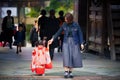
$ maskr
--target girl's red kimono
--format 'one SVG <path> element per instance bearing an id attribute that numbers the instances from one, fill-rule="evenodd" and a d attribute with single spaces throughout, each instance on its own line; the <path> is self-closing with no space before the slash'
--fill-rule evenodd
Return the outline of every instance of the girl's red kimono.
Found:
<path id="1" fill-rule="evenodd" d="M 44 74 L 45 73 L 45 69 L 51 69 L 52 68 L 52 64 L 49 53 L 49 48 L 44 47 L 43 45 L 37 45 L 39 46 L 35 48 L 32 52 L 32 58 L 31 69 L 33 73 L 35 70 L 36 74 Z"/>

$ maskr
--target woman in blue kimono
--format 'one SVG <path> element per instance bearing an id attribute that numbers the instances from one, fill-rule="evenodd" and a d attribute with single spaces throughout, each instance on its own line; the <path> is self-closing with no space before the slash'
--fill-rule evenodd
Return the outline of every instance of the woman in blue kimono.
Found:
<path id="1" fill-rule="evenodd" d="M 54 36 L 53 36 L 51 40 L 48 41 L 51 43 L 60 35 L 63 30 L 64 32 L 63 47 L 63 66 L 65 71 L 64 73 L 64 77 L 67 78 L 73 78 L 73 76 L 72 72 L 73 68 L 79 68 L 83 66 L 82 63 L 82 55 L 80 51 L 80 46 L 83 50 L 84 47 L 83 42 L 83 35 L 80 27 L 77 23 L 73 21 L 73 15 L 71 13 L 67 13 L 65 16 L 65 22 L 63 24 Z"/>

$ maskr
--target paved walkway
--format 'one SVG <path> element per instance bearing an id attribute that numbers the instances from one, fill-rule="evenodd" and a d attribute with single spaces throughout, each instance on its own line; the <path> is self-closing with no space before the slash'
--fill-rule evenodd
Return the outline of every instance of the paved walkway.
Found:
<path id="1" fill-rule="evenodd" d="M 0 47 L 0 80 L 67 80 L 63 78 L 63 73 L 62 58 L 62 53 L 58 53 L 55 49 L 55 55 L 53 61 L 53 69 L 47 70 L 46 70 L 45 74 L 46 72 L 45 76 L 38 76 L 31 72 L 30 68 L 31 58 L 31 53 L 33 49 L 34 48 L 28 47 L 23 47 L 22 51 L 23 52 L 18 55 L 14 52 L 16 52 L 16 47 L 13 47 L 13 49 L 9 49 L 8 47 L 2 48 L 4 47 Z M 72 79 L 66 79 L 69 80 L 120 80 L 120 62 L 116 61 L 112 61 L 108 59 L 105 59 L 95 55 L 88 53 L 84 53 L 83 56 L 83 68 L 78 68 L 74 69 L 73 74 L 76 76 Z"/>

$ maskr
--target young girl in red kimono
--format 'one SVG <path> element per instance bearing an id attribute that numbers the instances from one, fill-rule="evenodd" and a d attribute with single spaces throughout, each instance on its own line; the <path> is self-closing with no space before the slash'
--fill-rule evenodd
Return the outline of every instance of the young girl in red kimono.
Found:
<path id="1" fill-rule="evenodd" d="M 42 75 L 45 73 L 45 69 L 51 69 L 52 68 L 52 64 L 49 53 L 49 42 L 46 48 L 45 45 L 44 47 L 43 41 L 41 42 L 37 42 L 36 45 L 35 49 L 32 51 L 32 59 L 31 68 L 32 72 L 36 72 L 34 73 Z"/>

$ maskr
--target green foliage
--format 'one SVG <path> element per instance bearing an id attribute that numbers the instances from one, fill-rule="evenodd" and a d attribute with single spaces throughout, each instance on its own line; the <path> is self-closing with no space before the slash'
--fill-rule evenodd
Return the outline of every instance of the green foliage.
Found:
<path id="1" fill-rule="evenodd" d="M 33 26 L 32 24 L 27 24 L 26 27 L 27 27 L 26 30 L 26 40 L 29 41 L 30 39 L 30 31 Z"/>
<path id="2" fill-rule="evenodd" d="M 38 17 L 39 15 L 40 9 L 37 7 L 32 7 L 30 13 L 27 14 L 27 16 L 34 17 Z"/>
<path id="3" fill-rule="evenodd" d="M 74 3 L 73 5 L 74 1 L 73 3 L 74 0 L 50 0 L 50 5 L 48 7 L 44 8 L 48 11 L 51 9 L 54 9 L 56 12 L 57 13 L 61 10 L 63 10 L 66 14 L 66 12 L 70 12 L 73 11 L 73 7 Z"/>
<path id="4" fill-rule="evenodd" d="M 64 13 L 73 11 L 74 0 L 50 0 L 50 3 L 48 7 L 45 7 L 46 11 L 48 12 L 51 10 L 49 9 L 53 9 L 57 12 L 56 13 L 58 13 L 61 9 L 62 11 L 63 9 Z M 38 17 L 39 16 L 40 8 L 41 7 L 31 7 L 31 11 L 27 14 L 27 16 L 32 17 Z M 57 14 L 55 14 L 57 15 L 59 14 Z"/>

